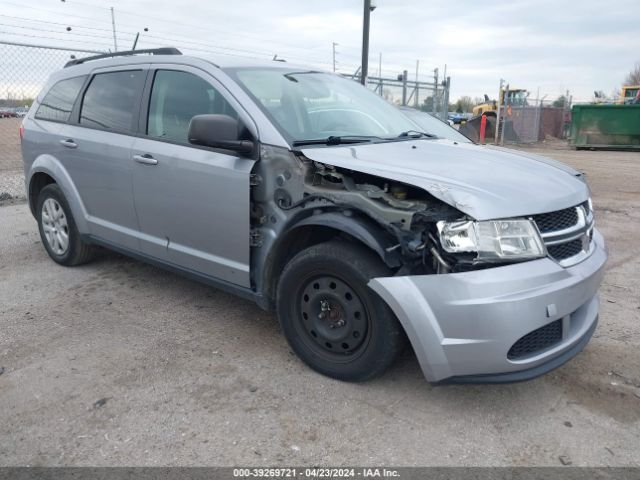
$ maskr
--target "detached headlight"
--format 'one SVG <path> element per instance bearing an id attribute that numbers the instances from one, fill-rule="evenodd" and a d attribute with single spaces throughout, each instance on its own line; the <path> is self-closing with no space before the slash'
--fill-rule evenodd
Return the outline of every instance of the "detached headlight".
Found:
<path id="1" fill-rule="evenodd" d="M 446 222 L 442 221 L 437 224 L 441 243 L 444 250 L 451 253 L 476 252 L 478 260 L 493 261 L 528 259 L 542 257 L 546 255 L 545 247 L 536 228 L 530 220 L 498 220 L 496 221 L 482 221 Z"/>

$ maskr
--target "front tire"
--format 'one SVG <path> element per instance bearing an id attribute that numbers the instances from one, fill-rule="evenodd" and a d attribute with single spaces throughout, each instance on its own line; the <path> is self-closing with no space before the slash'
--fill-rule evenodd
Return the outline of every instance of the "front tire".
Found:
<path id="1" fill-rule="evenodd" d="M 400 325 L 390 308 L 366 285 L 371 278 L 391 275 L 390 271 L 373 252 L 363 246 L 340 241 L 331 241 L 310 247 L 297 254 L 286 266 L 279 281 L 277 295 L 277 307 L 280 324 L 290 346 L 299 357 L 314 370 L 333 378 L 346 381 L 365 381 L 380 375 L 393 363 L 404 345 L 404 334 Z"/>
<path id="2" fill-rule="evenodd" d="M 67 266 L 73 266 L 85 263 L 93 257 L 93 247 L 82 240 L 78 231 L 70 208 L 62 191 L 58 185 L 54 183 L 44 187 L 38 196 L 36 212 L 41 240 L 49 256 L 57 263 Z"/>

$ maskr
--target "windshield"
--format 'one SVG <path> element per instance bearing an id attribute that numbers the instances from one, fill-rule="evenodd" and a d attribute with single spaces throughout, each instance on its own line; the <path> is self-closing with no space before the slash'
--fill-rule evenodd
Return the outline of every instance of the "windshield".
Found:
<path id="1" fill-rule="evenodd" d="M 417 124 L 423 132 L 435 135 L 439 137 L 455 141 L 467 143 L 472 143 L 469 139 L 450 126 L 446 123 L 428 113 L 408 108 L 402 108 L 401 111 Z"/>
<path id="2" fill-rule="evenodd" d="M 527 106 L 527 98 L 528 96 L 526 91 L 509 91 L 508 101 L 508 105 L 517 106 Z"/>
<path id="3" fill-rule="evenodd" d="M 403 132 L 416 130 L 416 125 L 390 104 L 358 83 L 332 74 L 308 71 L 288 72 L 279 68 L 239 68 L 229 72 L 256 101 L 276 125 L 290 143 L 332 137 L 363 137 L 363 142 L 378 138 L 387 139 L 397 137 Z"/>

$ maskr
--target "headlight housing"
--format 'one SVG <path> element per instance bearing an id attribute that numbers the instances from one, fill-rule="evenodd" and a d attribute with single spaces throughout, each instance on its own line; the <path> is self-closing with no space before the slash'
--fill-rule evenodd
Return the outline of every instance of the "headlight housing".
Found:
<path id="1" fill-rule="evenodd" d="M 536 227 L 531 220 L 518 219 L 514 220 L 479 221 L 438 222 L 437 226 L 442 247 L 446 252 L 455 253 L 477 253 L 477 259 L 483 261 L 494 261 L 527 260 L 546 256 L 546 250 L 544 244 Z"/>

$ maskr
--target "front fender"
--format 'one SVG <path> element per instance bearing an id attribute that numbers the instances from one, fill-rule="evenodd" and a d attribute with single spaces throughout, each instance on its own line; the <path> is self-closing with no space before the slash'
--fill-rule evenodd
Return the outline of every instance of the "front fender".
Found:
<path id="1" fill-rule="evenodd" d="M 31 166 L 25 180 L 29 204 L 35 217 L 35 198 L 31 198 L 31 187 L 34 176 L 38 173 L 44 173 L 50 176 L 58 185 L 62 189 L 70 209 L 79 232 L 82 233 L 89 233 L 87 221 L 87 212 L 77 189 L 68 172 L 58 159 L 51 155 L 44 154 L 37 157 Z"/>

